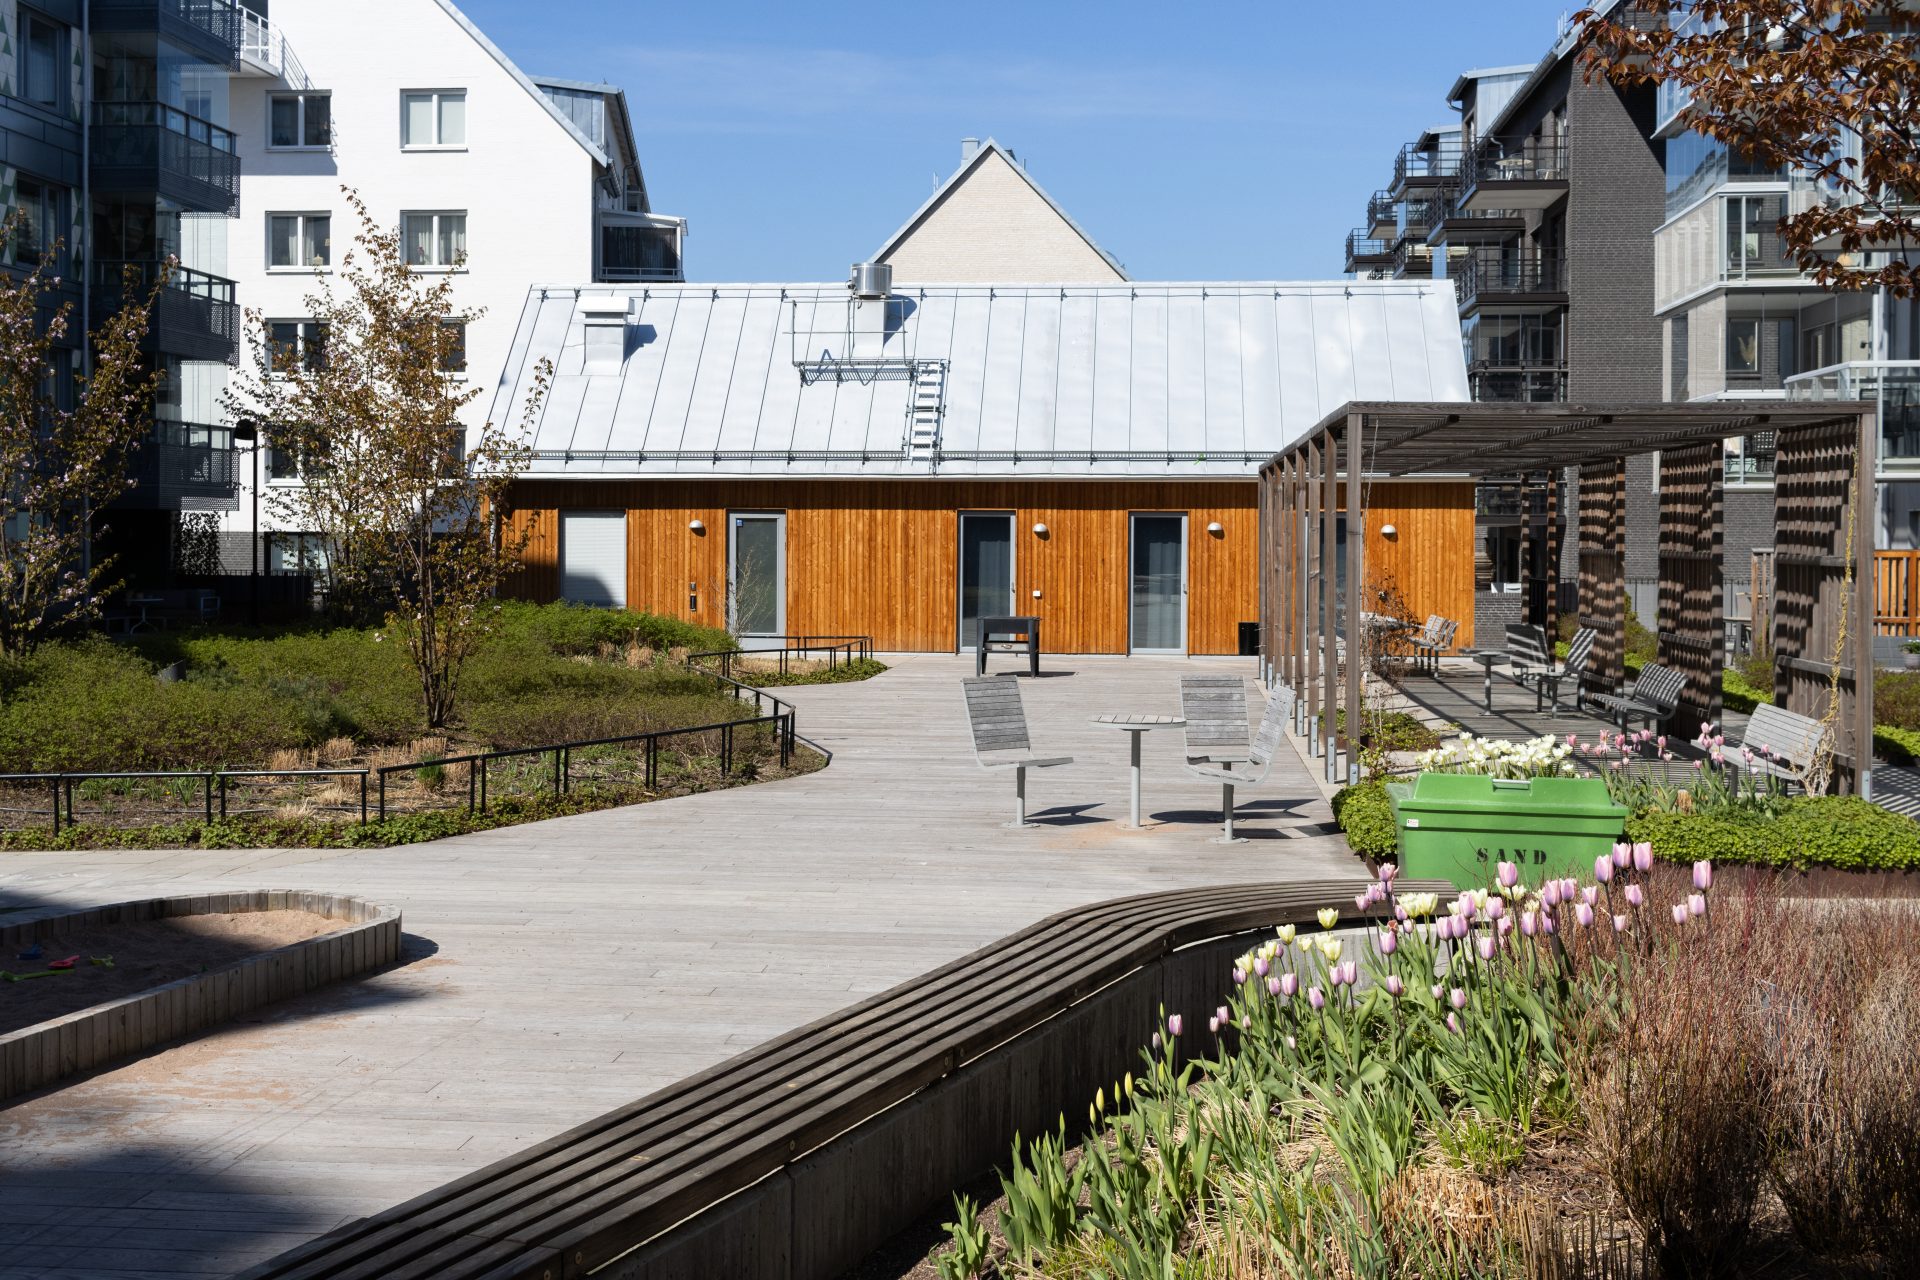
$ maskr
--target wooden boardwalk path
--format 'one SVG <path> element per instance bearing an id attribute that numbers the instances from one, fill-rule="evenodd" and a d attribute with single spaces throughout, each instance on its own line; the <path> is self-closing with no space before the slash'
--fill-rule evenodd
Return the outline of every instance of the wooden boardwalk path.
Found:
<path id="1" fill-rule="evenodd" d="M 1251 660 L 1050 658 L 1042 679 L 1020 681 L 1036 748 L 1077 759 L 1029 778 L 1029 813 L 1047 827 L 1008 832 L 1012 780 L 976 767 L 969 748 L 958 682 L 972 658 L 911 656 L 869 683 L 796 689 L 803 731 L 836 753 L 832 767 L 808 777 L 381 851 L 152 851 L 0 857 L 0 905 L 96 902 L 230 885 L 345 890 L 404 910 L 410 963 L 0 1110 L 0 1280 L 225 1275 L 354 1217 L 392 1205 L 783 1032 L 917 975 L 1067 906 L 1161 888 L 1352 875 L 1357 871 L 1302 763 L 1283 753 L 1267 783 L 1241 796 L 1242 846 L 1216 846 L 1218 787 L 1184 775 L 1177 731 L 1144 739 L 1146 831 L 1126 831 L 1126 741 L 1087 720 L 1101 711 L 1177 713 L 1180 673 L 1252 671 Z"/>

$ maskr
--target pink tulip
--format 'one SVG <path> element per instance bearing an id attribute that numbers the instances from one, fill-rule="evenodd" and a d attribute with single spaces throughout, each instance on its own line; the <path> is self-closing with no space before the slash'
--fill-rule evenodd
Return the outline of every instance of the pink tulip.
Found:
<path id="1" fill-rule="evenodd" d="M 1595 916 L 1594 908 L 1584 901 L 1576 905 L 1576 917 L 1579 924 L 1586 927 L 1594 923 Z"/>
<path id="2" fill-rule="evenodd" d="M 1263 977 L 1267 975 L 1271 967 L 1270 961 L 1264 956 L 1257 956 L 1254 962 L 1254 971 L 1257 976 Z"/>
<path id="3" fill-rule="evenodd" d="M 1553 935 L 1557 930 L 1555 919 L 1551 913 L 1542 914 L 1540 925 L 1542 932 L 1548 935 Z"/>
<path id="4" fill-rule="evenodd" d="M 1293 972 L 1288 972 L 1279 976 L 1278 982 L 1280 994 L 1289 999 L 1296 995 L 1299 989 L 1299 976 Z"/>
<path id="5" fill-rule="evenodd" d="M 1517 863 L 1502 861 L 1497 864 L 1497 881 L 1503 888 L 1512 888 L 1518 883 L 1520 876 L 1520 871 Z"/>
<path id="6" fill-rule="evenodd" d="M 1225 1006 L 1221 1006 L 1217 1008 L 1215 1015 L 1215 1020 L 1222 1025 L 1231 1025 L 1232 1020 L 1229 1009 Z"/>
<path id="7" fill-rule="evenodd" d="M 1549 908 L 1557 907 L 1561 900 L 1560 882 L 1556 880 L 1550 880 L 1542 887 L 1541 896 L 1543 904 Z"/>
<path id="8" fill-rule="evenodd" d="M 1398 947 L 1398 932 L 1390 930 L 1383 933 L 1379 939 L 1378 950 L 1383 955 L 1393 955 Z"/>
<path id="9" fill-rule="evenodd" d="M 1704 892 L 1710 889 L 1712 881 L 1712 862 L 1705 860 L 1693 863 L 1693 882 L 1696 890 Z"/>
<path id="10" fill-rule="evenodd" d="M 1706 901 L 1704 895 L 1700 893 L 1690 894 L 1687 900 L 1688 915 L 1697 917 L 1704 914 L 1706 910 Z"/>
<path id="11" fill-rule="evenodd" d="M 1594 862 L 1594 878 L 1601 883 L 1609 882 L 1612 878 L 1614 870 L 1613 860 L 1609 856 L 1603 855 L 1596 858 Z"/>
<path id="12" fill-rule="evenodd" d="M 1437 1001 L 1442 999 L 1446 990 L 1443 984 L 1435 984 L 1431 989 L 1432 998 Z"/>
<path id="13" fill-rule="evenodd" d="M 1468 993 L 1462 988 L 1453 988 L 1449 994 L 1449 1001 L 1454 1009 L 1461 1010 L 1468 1006 Z"/>
<path id="14" fill-rule="evenodd" d="M 1167 1018 L 1167 1028 L 1170 1036 L 1177 1037 L 1182 1034 L 1183 1024 L 1182 1014 L 1173 1014 Z"/>
<path id="15" fill-rule="evenodd" d="M 1220 1029 L 1220 1020 L 1216 1017 L 1210 1017 L 1208 1021 L 1208 1026 L 1210 1033 L 1217 1035 Z"/>
<path id="16" fill-rule="evenodd" d="M 1631 863 L 1631 848 L 1629 844 L 1617 842 L 1613 847 L 1611 857 L 1612 865 L 1618 869 L 1625 869 Z"/>
<path id="17" fill-rule="evenodd" d="M 1276 977 L 1270 977 L 1266 980 L 1266 984 L 1269 994 L 1278 997 L 1281 993 L 1283 985 L 1280 978 Z"/>
<path id="18" fill-rule="evenodd" d="M 1449 1031 L 1457 1035 L 1461 1033 L 1460 1025 L 1456 1015 L 1452 1012 L 1448 1012 L 1446 1016 L 1445 1023 Z"/>
<path id="19" fill-rule="evenodd" d="M 1364 914 L 1371 903 L 1369 895 L 1364 892 L 1355 896 L 1354 901 L 1357 912 Z"/>
<path id="20" fill-rule="evenodd" d="M 1233 980 L 1236 985 L 1244 985 L 1247 980 L 1248 975 L 1246 970 L 1236 967 L 1233 972 Z"/>
<path id="21" fill-rule="evenodd" d="M 1490 919 L 1497 920 L 1501 919 L 1505 912 L 1505 904 L 1503 900 L 1498 898 L 1493 898 L 1487 903 L 1485 913 Z"/>
<path id="22" fill-rule="evenodd" d="M 1357 962 L 1347 961 L 1336 967 L 1340 970 L 1343 984 L 1350 987 L 1357 984 Z"/>
<path id="23" fill-rule="evenodd" d="M 1387 975 L 1383 985 L 1388 994 L 1397 999 L 1404 994 L 1405 986 L 1398 974 Z"/>
<path id="24" fill-rule="evenodd" d="M 1394 913 L 1394 917 L 1397 921 L 1404 922 L 1408 921 L 1410 917 L 1405 907 L 1396 903 Z"/>
<path id="25" fill-rule="evenodd" d="M 1398 875 L 1399 869 L 1397 865 L 1392 863 L 1383 863 L 1378 870 L 1378 879 L 1381 883 L 1390 885 Z"/>
<path id="26" fill-rule="evenodd" d="M 1310 1006 L 1317 1011 L 1324 1009 L 1326 998 L 1319 986 L 1313 986 L 1308 989 L 1308 998 Z"/>
<path id="27" fill-rule="evenodd" d="M 1585 886 L 1580 891 L 1582 899 L 1589 906 L 1596 905 L 1600 890 L 1598 886 Z"/>
<path id="28" fill-rule="evenodd" d="M 1643 904 L 1644 893 L 1642 887 L 1638 884 L 1630 884 L 1625 887 L 1624 894 L 1626 901 L 1629 905 L 1637 908 Z"/>
<path id="29" fill-rule="evenodd" d="M 1676 925 L 1683 925 L 1690 919 L 1686 903 L 1675 903 L 1671 910 L 1673 920 Z"/>
<path id="30" fill-rule="evenodd" d="M 1496 922 L 1496 931 L 1503 940 L 1513 931 L 1513 917 L 1503 917 Z"/>
<path id="31" fill-rule="evenodd" d="M 1613 915 L 1613 924 L 1616 931 L 1623 933 L 1629 931 L 1630 919 L 1627 914 L 1621 913 Z"/>
<path id="32" fill-rule="evenodd" d="M 1151 1037 L 1151 1044 L 1154 1051 L 1158 1052 L 1162 1045 L 1162 1037 L 1157 1030 Z"/>
<path id="33" fill-rule="evenodd" d="M 1492 961 L 1497 945 L 1495 937 L 1488 935 L 1482 935 L 1476 941 L 1476 949 L 1482 961 Z"/>
<path id="34" fill-rule="evenodd" d="M 1536 913 L 1532 911 L 1523 911 L 1520 916 L 1520 930 L 1524 936 L 1531 937 L 1535 936 L 1538 927 Z"/>

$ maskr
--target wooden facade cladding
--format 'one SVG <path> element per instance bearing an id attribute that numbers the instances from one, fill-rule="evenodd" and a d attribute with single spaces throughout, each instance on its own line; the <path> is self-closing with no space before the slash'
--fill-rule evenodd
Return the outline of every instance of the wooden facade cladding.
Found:
<path id="1" fill-rule="evenodd" d="M 1686 681 L 1677 712 L 1666 725 L 1668 733 L 1693 738 L 1705 724 L 1721 721 L 1721 676 L 1725 662 L 1724 596 L 1722 575 L 1724 444 L 1714 441 L 1661 453 L 1660 503 L 1658 661 L 1684 674 Z"/>
<path id="2" fill-rule="evenodd" d="M 1016 610 L 1041 616 L 1046 650 L 1061 653 L 1125 653 L 1129 646 L 1129 516 L 1133 513 L 1184 513 L 1188 519 L 1188 648 L 1194 654 L 1232 654 L 1238 651 L 1238 623 L 1258 618 L 1257 485 L 1252 479 L 1216 481 L 949 480 L 912 478 L 825 480 L 523 480 L 513 488 L 511 517 L 532 533 L 510 593 L 541 601 L 559 597 L 559 512 L 621 509 L 627 517 L 627 599 L 630 607 L 714 626 L 725 625 L 728 512 L 786 513 L 786 631 L 792 634 L 866 634 L 881 651 L 954 651 L 957 641 L 959 512 L 1011 512 L 1014 518 Z"/>
<path id="3" fill-rule="evenodd" d="M 1619 458 L 1582 466 L 1579 471 L 1578 506 L 1578 626 L 1597 632 L 1586 672 L 1581 677 L 1582 690 L 1616 691 L 1625 679 L 1625 459 Z"/>
<path id="4" fill-rule="evenodd" d="M 1371 596 L 1362 603 L 1368 612 L 1391 612 L 1379 592 L 1396 593 L 1412 620 L 1422 624 L 1429 613 L 1460 622 L 1454 645 L 1462 649 L 1474 645 L 1474 611 L 1475 485 L 1470 481 L 1372 481 L 1365 486 L 1364 508 L 1367 539 L 1364 550 L 1365 580 Z M 1381 532 L 1389 525 L 1396 531 L 1389 537 Z"/>

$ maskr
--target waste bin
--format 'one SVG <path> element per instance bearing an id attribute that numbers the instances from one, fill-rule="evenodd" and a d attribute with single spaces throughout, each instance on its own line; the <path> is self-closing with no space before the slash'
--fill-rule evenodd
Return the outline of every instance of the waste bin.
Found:
<path id="1" fill-rule="evenodd" d="M 1422 773 L 1411 783 L 1390 783 L 1387 789 L 1395 820 L 1401 871 L 1409 877 L 1446 879 L 1462 889 L 1492 885 L 1498 861 L 1517 862 L 1526 883 L 1535 885 L 1558 875 L 1590 875 L 1594 860 L 1623 836 L 1627 808 L 1611 801 L 1604 781 L 1597 778 L 1545 778 L 1510 780 L 1463 774 Z"/>
<path id="2" fill-rule="evenodd" d="M 1256 621 L 1243 621 L 1238 624 L 1238 656 L 1258 656 L 1260 652 L 1260 624 Z"/>

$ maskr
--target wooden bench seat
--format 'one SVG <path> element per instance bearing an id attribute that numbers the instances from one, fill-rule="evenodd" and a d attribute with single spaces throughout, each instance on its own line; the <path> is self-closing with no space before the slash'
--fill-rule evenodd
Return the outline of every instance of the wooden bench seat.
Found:
<path id="1" fill-rule="evenodd" d="M 1803 787 L 1825 737 L 1825 731 L 1819 723 L 1809 717 L 1769 704 L 1756 705 L 1743 732 L 1741 747 L 1754 753 L 1754 762 L 1748 765 L 1742 757 L 1741 765 L 1751 772 Z"/>

